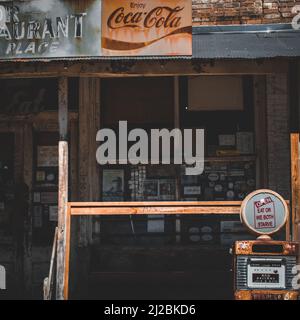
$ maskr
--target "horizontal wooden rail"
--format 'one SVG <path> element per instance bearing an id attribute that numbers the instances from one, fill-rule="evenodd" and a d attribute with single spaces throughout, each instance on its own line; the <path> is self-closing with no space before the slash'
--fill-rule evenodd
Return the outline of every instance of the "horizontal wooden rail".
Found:
<path id="1" fill-rule="evenodd" d="M 190 215 L 197 214 L 195 215 L 204 214 L 239 214 L 240 208 L 242 202 L 238 201 L 224 202 L 206 201 L 204 202 L 117 202 L 85 203 L 69 203 L 69 211 L 70 215 L 75 216 L 119 215 L 159 215 L 163 214 L 170 215 L 186 214 Z"/>

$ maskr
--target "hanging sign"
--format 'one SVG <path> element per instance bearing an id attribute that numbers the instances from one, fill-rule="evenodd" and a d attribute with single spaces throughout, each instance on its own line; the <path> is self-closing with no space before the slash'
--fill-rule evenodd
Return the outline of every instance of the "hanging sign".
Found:
<path id="1" fill-rule="evenodd" d="M 258 190 L 248 195 L 243 202 L 241 208 L 241 219 L 245 226 L 251 231 L 258 235 L 270 235 L 275 233 L 279 231 L 286 223 L 288 215 L 288 208 L 285 200 L 277 193 L 273 191 L 265 189 L 261 189 L 263 190 Z"/>
<path id="2" fill-rule="evenodd" d="M 102 0 L 102 49 L 103 55 L 112 56 L 141 56 L 156 55 L 160 56 L 165 55 L 192 55 L 192 0 L 140 0 L 136 1 L 128 0 Z"/>

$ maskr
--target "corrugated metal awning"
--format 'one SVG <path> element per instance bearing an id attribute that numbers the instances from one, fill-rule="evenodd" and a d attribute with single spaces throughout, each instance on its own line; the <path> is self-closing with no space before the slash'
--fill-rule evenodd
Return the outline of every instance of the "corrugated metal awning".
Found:
<path id="1" fill-rule="evenodd" d="M 242 26 L 216 27 L 199 27 L 193 28 L 193 58 L 198 59 L 255 59 L 281 57 L 300 57 L 300 31 L 293 30 L 291 25 L 280 25 Z"/>
<path id="2" fill-rule="evenodd" d="M 35 61 L 39 62 L 60 61 L 114 61 L 161 60 L 180 60 L 203 59 L 252 59 L 277 58 L 300 57 L 300 30 L 294 30 L 290 24 L 274 24 L 270 25 L 245 25 L 223 26 L 205 26 L 193 27 L 193 56 L 142 56 L 134 57 L 130 56 L 124 57 L 88 57 L 42 58 L 7 60 L 0 60 L 1 62 L 6 61 L 29 62 Z"/>

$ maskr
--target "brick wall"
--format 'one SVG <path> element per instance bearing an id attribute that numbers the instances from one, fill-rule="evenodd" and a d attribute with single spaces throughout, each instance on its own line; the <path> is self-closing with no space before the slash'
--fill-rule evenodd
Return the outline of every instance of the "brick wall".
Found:
<path id="1" fill-rule="evenodd" d="M 216 25 L 237 24 L 286 23 L 290 23 L 294 15 L 291 11 L 296 4 L 300 5 L 300 0 L 193 0 L 193 19 L 194 25 Z"/>
<path id="2" fill-rule="evenodd" d="M 287 75 L 285 74 L 267 75 L 267 119 L 268 141 L 267 151 L 268 155 L 268 170 L 269 188 L 278 192 L 283 196 L 288 198 L 290 194 L 290 155 L 289 120 L 288 95 Z"/>

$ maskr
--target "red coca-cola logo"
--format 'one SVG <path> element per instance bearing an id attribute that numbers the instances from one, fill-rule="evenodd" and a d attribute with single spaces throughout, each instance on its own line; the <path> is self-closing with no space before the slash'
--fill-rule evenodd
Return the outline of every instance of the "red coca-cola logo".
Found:
<path id="1" fill-rule="evenodd" d="M 166 6 L 160 6 L 154 8 L 148 12 L 141 11 L 133 12 L 126 12 L 124 7 L 120 7 L 113 11 L 107 20 L 107 24 L 110 29 L 118 29 L 127 27 L 134 28 L 144 28 L 148 29 L 153 28 L 177 28 L 181 26 L 182 18 L 179 13 L 183 11 L 184 7 L 177 6 L 173 8 Z"/>

